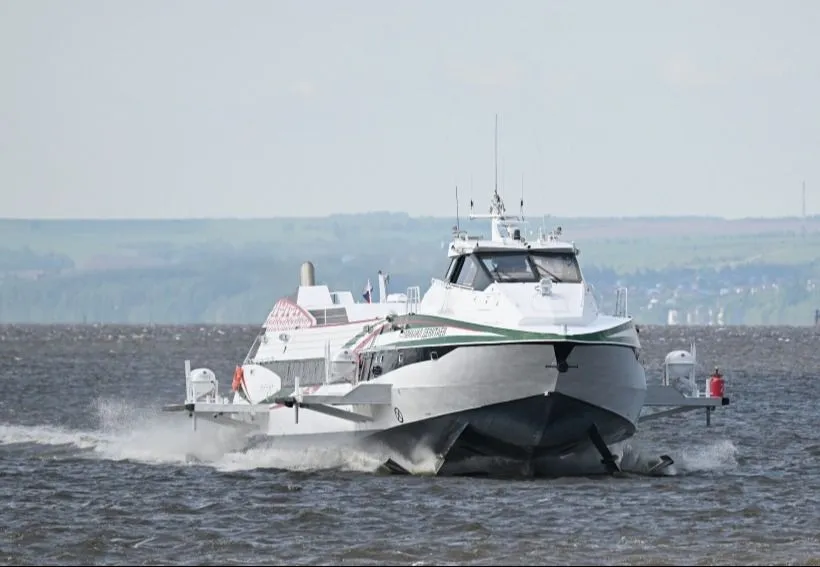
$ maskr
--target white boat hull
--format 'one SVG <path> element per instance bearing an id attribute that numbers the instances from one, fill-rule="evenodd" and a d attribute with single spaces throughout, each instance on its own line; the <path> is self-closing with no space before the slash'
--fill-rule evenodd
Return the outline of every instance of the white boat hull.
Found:
<path id="1" fill-rule="evenodd" d="M 608 445 L 633 436 L 646 392 L 645 374 L 630 347 L 604 344 L 577 345 L 567 359 L 568 367 L 562 374 L 557 368 L 554 348 L 549 342 L 462 346 L 435 360 L 427 360 L 398 368 L 367 383 L 389 385 L 389 403 L 334 406 L 339 409 L 369 418 L 358 422 L 312 410 L 309 403 L 297 410 L 280 403 L 267 405 L 265 410 L 236 417 L 273 439 L 276 444 L 350 444 L 367 446 L 395 460 L 412 464 L 415 455 L 426 450 L 441 456 L 438 474 L 487 473 L 488 461 L 508 460 L 536 468 L 559 456 L 588 450 L 590 446 L 589 428 L 594 424 Z M 341 383 L 299 388 L 304 396 L 341 396 L 355 389 L 353 384 Z"/>
<path id="2" fill-rule="evenodd" d="M 418 286 L 411 287 L 399 302 L 385 295 L 387 277 L 379 272 L 380 304 L 374 306 L 369 281 L 363 294 L 366 303 L 356 305 L 350 292 L 332 294 L 327 286 L 315 284 L 310 264 L 295 299 L 281 298 L 267 319 L 257 350 L 234 378 L 240 391 L 231 403 L 221 399 L 213 373 L 206 369 L 188 372 L 186 405 L 175 407 L 214 421 L 244 426 L 281 444 L 363 445 L 382 452 L 393 470 L 413 470 L 417 456 L 432 462 L 432 470 L 439 474 L 493 473 L 499 461 L 511 462 L 533 473 L 548 474 L 566 469 L 567 456 L 587 456 L 593 447 L 608 472 L 619 469 L 608 446 L 625 440 L 635 434 L 639 418 L 652 419 L 681 409 L 707 408 L 707 415 L 723 399 L 684 399 L 667 388 L 648 390 L 644 370 L 636 356 L 640 348 L 638 330 L 627 313 L 625 289 L 619 292 L 614 315 L 601 314 L 591 287 L 582 274 L 575 244 L 561 239 L 561 228 L 529 240 L 521 230 L 522 218 L 508 214 L 496 190 L 490 206 L 491 239 L 456 231 L 446 254 L 451 261 L 443 279 L 435 279 L 422 298 Z M 644 405 L 662 406 L 671 403 L 680 407 L 641 417 Z M 668 466 L 672 459 L 662 459 L 658 467 Z"/>

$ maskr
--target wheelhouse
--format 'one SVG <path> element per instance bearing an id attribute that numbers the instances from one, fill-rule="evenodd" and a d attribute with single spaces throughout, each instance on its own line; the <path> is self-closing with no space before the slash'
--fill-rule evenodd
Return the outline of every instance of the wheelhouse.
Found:
<path id="1" fill-rule="evenodd" d="M 512 250 L 510 251 L 481 251 L 464 254 L 452 258 L 444 279 L 445 282 L 482 291 L 494 283 L 535 283 L 547 278 L 556 283 L 582 283 L 582 275 L 575 253 L 567 250 Z"/>

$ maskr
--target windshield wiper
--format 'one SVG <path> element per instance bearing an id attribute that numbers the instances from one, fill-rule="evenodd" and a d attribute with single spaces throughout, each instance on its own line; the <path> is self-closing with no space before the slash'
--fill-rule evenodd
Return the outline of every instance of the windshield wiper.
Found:
<path id="1" fill-rule="evenodd" d="M 544 272 L 557 283 L 561 283 L 563 281 L 559 277 L 548 270 L 544 268 L 539 268 L 539 272 L 543 271 Z"/>
<path id="2" fill-rule="evenodd" d="M 535 266 L 536 271 L 540 277 L 544 277 L 545 275 L 553 280 L 557 283 L 562 283 L 562 279 L 539 264 L 531 259 L 532 264 Z"/>

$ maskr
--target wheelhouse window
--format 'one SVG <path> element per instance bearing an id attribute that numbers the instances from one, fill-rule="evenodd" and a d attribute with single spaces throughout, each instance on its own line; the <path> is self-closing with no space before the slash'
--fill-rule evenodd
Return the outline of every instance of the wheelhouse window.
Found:
<path id="1" fill-rule="evenodd" d="M 578 283 L 582 282 L 580 270 L 574 253 L 559 251 L 535 251 L 517 252 L 483 252 L 478 255 L 485 268 L 494 281 L 501 283 L 538 282 L 545 277 L 557 283 Z"/>
<path id="2" fill-rule="evenodd" d="M 448 282 L 482 291 L 494 282 L 503 283 L 518 283 L 537 282 L 546 277 L 557 283 L 581 283 L 581 273 L 574 253 L 562 251 L 533 251 L 517 251 L 481 252 L 460 256 L 454 259 L 449 268 L 445 280 Z"/>
<path id="3" fill-rule="evenodd" d="M 494 282 L 487 273 L 477 258 L 472 255 L 463 255 L 454 259 L 445 277 L 445 281 L 480 291 L 485 289 Z"/>
<path id="4" fill-rule="evenodd" d="M 583 281 L 581 271 L 575 254 L 571 252 L 539 252 L 531 255 L 532 260 L 535 264 L 538 271 L 545 276 L 551 276 L 560 282 L 569 283 L 580 283 Z"/>
<path id="5" fill-rule="evenodd" d="M 480 254 L 480 259 L 494 281 L 501 283 L 508 282 L 530 282 L 539 281 L 530 262 L 528 254 L 524 253 L 518 253 L 516 254 Z"/>

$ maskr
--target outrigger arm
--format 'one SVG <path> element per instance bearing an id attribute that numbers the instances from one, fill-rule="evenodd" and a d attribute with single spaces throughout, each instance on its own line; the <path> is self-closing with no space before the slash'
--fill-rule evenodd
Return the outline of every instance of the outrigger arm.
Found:
<path id="1" fill-rule="evenodd" d="M 638 423 L 670 416 L 676 414 L 699 409 L 706 409 L 707 426 L 711 425 L 711 414 L 715 408 L 729 405 L 730 401 L 728 397 L 692 396 L 686 396 L 674 387 L 665 385 L 648 385 L 644 407 L 665 407 L 670 409 L 656 411 L 639 417 Z"/>
<path id="2" fill-rule="evenodd" d="M 297 423 L 298 423 L 298 411 L 300 407 L 335 417 L 361 423 L 373 421 L 372 416 L 357 412 L 342 409 L 332 406 L 345 405 L 367 405 L 371 406 L 392 404 L 392 385 L 388 384 L 361 383 L 344 395 L 324 395 L 304 394 L 300 392 L 298 380 L 296 378 L 292 393 L 284 396 L 281 391 L 274 395 L 272 400 L 274 404 L 281 404 L 294 409 Z"/>

